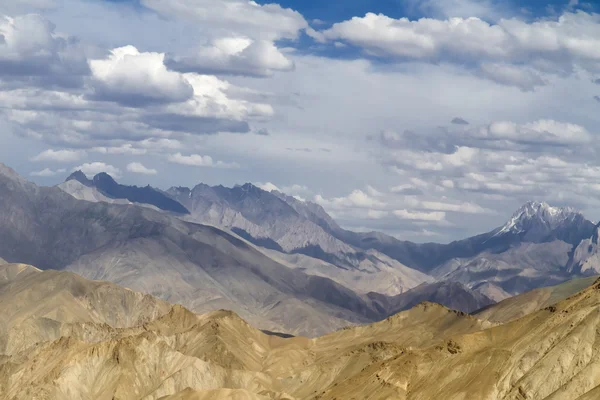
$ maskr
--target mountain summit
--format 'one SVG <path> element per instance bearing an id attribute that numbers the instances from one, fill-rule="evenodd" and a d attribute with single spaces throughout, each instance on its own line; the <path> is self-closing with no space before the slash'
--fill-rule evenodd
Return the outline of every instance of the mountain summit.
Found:
<path id="1" fill-rule="evenodd" d="M 66 182 L 73 181 L 71 180 L 77 181 L 81 183 L 86 186 L 90 187 L 93 186 L 93 181 L 88 178 L 87 175 L 80 170 L 78 170 L 69 175 L 65 181 Z"/>
<path id="2" fill-rule="evenodd" d="M 148 204 L 164 211 L 168 211 L 180 214 L 189 214 L 189 212 L 184 206 L 161 191 L 150 186 L 142 187 L 122 185 L 116 182 L 113 177 L 106 173 L 100 173 L 94 176 L 92 180 L 88 179 L 86 175 L 81 171 L 76 171 L 67 178 L 65 182 L 74 181 L 79 182 L 85 186 L 97 189 L 100 193 L 108 198 L 126 200 L 133 203 Z M 79 190 L 78 188 L 66 185 L 61 187 L 61 189 L 73 195 L 73 190 L 68 190 L 71 188 L 75 190 Z"/>
<path id="3" fill-rule="evenodd" d="M 545 242 L 557 239 L 576 245 L 584 238 L 589 237 L 592 233 L 594 228 L 594 224 L 586 219 L 580 211 L 570 207 L 554 207 L 545 202 L 530 201 L 517 210 L 505 225 L 498 229 L 494 236 L 514 235 L 527 242 Z"/>

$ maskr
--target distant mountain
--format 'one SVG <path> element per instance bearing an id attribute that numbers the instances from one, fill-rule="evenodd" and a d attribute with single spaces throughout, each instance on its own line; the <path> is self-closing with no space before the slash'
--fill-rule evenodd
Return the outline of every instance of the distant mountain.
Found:
<path id="1" fill-rule="evenodd" d="M 568 271 L 573 274 L 593 275 L 600 274 L 600 248 L 599 244 L 600 240 L 600 225 L 595 227 L 593 234 L 589 237 L 581 241 L 574 250 L 568 266 Z"/>
<path id="2" fill-rule="evenodd" d="M 56 340 L 63 336 L 70 336 L 74 338 L 98 340 L 104 338 L 107 333 L 115 333 L 117 329 L 136 327 L 153 320 L 169 312 L 171 305 L 152 296 L 131 291 L 107 282 L 90 281 L 70 272 L 58 271 L 42 271 L 32 266 L 20 264 L 6 264 L 0 266 L 0 341 L 0 354 L 6 355 L 15 354 L 39 342 Z M 107 332 L 101 332 L 106 325 L 112 328 Z M 97 328 L 101 331 L 94 333 Z M 92 339 L 95 334 L 99 335 Z"/>
<path id="3" fill-rule="evenodd" d="M 224 308 L 234 310 L 263 329 L 313 336 L 355 323 L 364 323 L 386 317 L 370 305 L 370 300 L 325 277 L 311 276 L 277 263 L 246 243 L 219 229 L 183 221 L 174 215 L 138 206 L 79 201 L 55 187 L 40 187 L 28 182 L 3 165 L 0 169 L 0 256 L 10 262 L 21 262 L 42 268 L 72 271 L 88 279 L 108 281 L 176 303 L 181 303 L 198 312 L 203 312 Z"/>
<path id="4" fill-rule="evenodd" d="M 598 275 L 586 278 L 574 279 L 555 286 L 544 287 L 527 292 L 507 299 L 503 301 L 483 308 L 472 314 L 478 318 L 498 323 L 505 323 L 517 319 L 534 312 L 551 306 L 591 286 L 598 280 Z"/>
<path id="5" fill-rule="evenodd" d="M 99 193 L 105 196 L 109 199 L 118 199 L 127 200 L 133 203 L 149 204 L 165 211 L 169 211 L 180 214 L 189 214 L 189 212 L 185 207 L 162 192 L 149 186 L 143 187 L 120 185 L 107 173 L 98 173 L 91 181 L 82 171 L 76 171 L 67 178 L 66 182 L 73 181 L 79 182 L 84 186 L 97 189 Z M 67 184 L 60 187 L 70 193 L 69 190 L 82 192 L 79 188 L 73 188 Z"/>
<path id="6" fill-rule="evenodd" d="M 217 226 L 231 231 L 255 245 L 288 254 L 301 254 L 337 267 L 342 270 L 338 275 L 334 270 L 329 276 L 342 279 L 343 271 L 349 271 L 345 276 L 353 275 L 356 283 L 353 287 L 365 289 L 366 281 L 378 288 L 385 287 L 385 293 L 392 295 L 401 293 L 417 285 L 430 280 L 427 276 L 375 250 L 358 248 L 336 237 L 331 229 L 341 229 L 329 215 L 318 205 L 308 202 L 302 202 L 281 193 L 265 191 L 249 183 L 231 188 L 201 184 L 191 189 L 184 187 L 173 187 L 166 192 L 191 211 L 191 215 L 186 220 Z M 322 277 L 325 272 L 321 273 L 309 267 L 306 272 Z M 398 274 L 387 273 L 394 268 Z M 397 279 L 391 275 L 397 275 Z"/>
<path id="7" fill-rule="evenodd" d="M 492 238 L 508 238 L 517 239 L 521 242 L 536 243 L 546 243 L 558 240 L 574 245 L 578 245 L 583 239 L 590 237 L 594 230 L 594 224 L 586 219 L 581 213 L 574 209 L 569 207 L 561 208 L 551 206 L 544 202 L 528 202 L 518 210 L 505 225 L 494 232 Z"/>
<path id="8" fill-rule="evenodd" d="M 564 208 L 553 207 L 544 202 L 527 202 L 503 226 L 486 233 L 445 245 L 432 243 L 417 244 L 400 240 L 378 232 L 358 233 L 344 230 L 318 205 L 308 202 L 304 202 L 277 192 L 272 192 L 289 204 L 300 214 L 314 222 L 331 235 L 348 244 L 366 251 L 376 250 L 405 265 L 431 275 L 437 281 L 457 282 L 496 301 L 539 287 L 558 284 L 582 273 L 600 273 L 600 254 L 588 249 L 597 248 L 598 236 L 595 226 L 578 211 L 568 207 Z M 576 267 L 577 261 L 573 261 L 573 255 L 589 260 L 580 268 Z M 568 265 L 573 265 L 569 271 Z"/>
<path id="9" fill-rule="evenodd" d="M 596 226 L 575 209 L 554 207 L 542 202 L 527 202 L 502 226 L 486 233 L 447 244 L 426 243 L 420 244 L 400 240 L 379 232 L 358 233 L 343 229 L 320 205 L 293 197 L 277 191 L 268 192 L 248 183 L 231 188 L 200 184 L 193 188 L 178 187 L 169 189 L 166 193 L 191 212 L 183 218 L 190 221 L 213 225 L 229 231 L 263 249 L 265 254 L 293 268 L 297 268 L 311 275 L 328 277 L 360 293 L 373 291 L 392 296 L 401 294 L 421 284 L 436 281 L 458 282 L 469 289 L 496 301 L 539 287 L 558 284 L 579 275 L 600 272 L 594 251 L 590 250 L 596 243 L 585 244 L 595 236 Z"/>
<path id="10" fill-rule="evenodd" d="M 376 293 L 370 293 L 369 297 L 373 299 L 378 308 L 391 315 L 410 309 L 423 302 L 431 302 L 443 305 L 451 309 L 469 313 L 490 305 L 496 303 L 493 300 L 478 292 L 470 289 L 458 282 L 434 282 L 420 285 L 402 294 L 392 297 L 383 297 Z"/>

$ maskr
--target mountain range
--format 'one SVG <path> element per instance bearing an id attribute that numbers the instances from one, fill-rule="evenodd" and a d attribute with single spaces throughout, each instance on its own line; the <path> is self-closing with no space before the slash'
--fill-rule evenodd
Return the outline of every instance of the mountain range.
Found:
<path id="1" fill-rule="evenodd" d="M 120 185 L 106 173 L 89 178 L 78 171 L 57 187 L 37 187 L 6 166 L 0 166 L 0 257 L 8 261 L 35 265 L 39 268 L 74 272 L 87 279 L 107 281 L 174 303 L 180 303 L 198 314 L 220 309 L 233 310 L 256 327 L 273 332 L 318 336 L 349 325 L 375 322 L 425 301 L 433 301 L 464 312 L 471 312 L 526 291 L 598 273 L 594 263 L 598 238 L 597 227 L 576 210 L 552 207 L 545 203 L 531 202 L 524 205 L 503 226 L 481 235 L 447 244 L 404 242 L 383 233 L 356 233 L 341 228 L 321 206 L 277 192 L 268 192 L 248 183 L 230 188 L 200 184 L 192 189 L 178 187 L 163 191 L 154 188 Z"/>
<path id="2" fill-rule="evenodd" d="M 539 287 L 559 283 L 578 275 L 592 274 L 600 271 L 586 265 L 586 261 L 593 264 L 595 251 L 587 251 L 599 241 L 596 226 L 575 209 L 553 207 L 543 202 L 528 202 L 515 212 L 505 224 L 484 234 L 447 244 L 420 244 L 403 241 L 379 232 L 357 233 L 342 229 L 320 205 L 307 201 L 302 201 L 277 191 L 268 192 L 248 183 L 230 188 L 200 184 L 193 188 L 175 187 L 165 192 L 191 212 L 184 219 L 214 226 L 226 230 L 255 245 L 272 258 L 304 270 L 311 274 L 326 276 L 358 292 L 364 293 L 375 292 L 396 296 L 421 284 L 443 281 L 457 282 L 496 301 Z"/>
<path id="3" fill-rule="evenodd" d="M 596 277 L 569 282 L 517 296 L 470 315 L 426 301 L 376 323 L 342 329 L 314 339 L 274 335 L 255 329 L 232 311 L 218 310 L 200 316 L 182 307 L 105 282 L 91 281 L 69 272 L 45 270 L 22 264 L 2 264 L 0 272 L 0 398 L 14 400 L 44 400 L 67 399 L 96 400 L 321 400 L 348 399 L 379 400 L 479 399 L 484 400 L 593 400 L 600 394 L 599 351 L 600 280 Z"/>

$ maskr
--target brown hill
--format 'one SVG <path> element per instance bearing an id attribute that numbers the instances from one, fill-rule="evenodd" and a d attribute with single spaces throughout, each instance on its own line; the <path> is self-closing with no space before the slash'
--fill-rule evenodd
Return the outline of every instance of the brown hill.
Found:
<path id="1" fill-rule="evenodd" d="M 592 277 L 572 280 L 558 285 L 533 290 L 520 295 L 509 298 L 498 303 L 484 308 L 475 312 L 474 315 L 478 318 L 496 322 L 504 323 L 522 317 L 531 313 L 550 306 L 571 296 L 592 285 L 599 277 Z"/>
<path id="2" fill-rule="evenodd" d="M 32 267 L 14 264 L 0 267 L 0 316 L 3 322 L 0 338 L 11 351 L 0 356 L 0 399 L 155 400 L 233 400 L 402 399 L 413 400 L 446 399 L 521 400 L 596 399 L 600 387 L 600 280 L 555 304 L 504 324 L 493 323 L 431 303 L 423 303 L 375 324 L 347 328 L 316 339 L 270 336 L 250 326 L 232 311 L 217 311 L 199 316 L 180 306 L 172 306 L 111 284 L 86 280 L 72 274 L 40 271 Z M 18 342 L 11 328 L 36 327 L 25 334 Z M 9 305 L 9 295 L 21 300 Z M 564 290 L 549 288 L 550 292 L 565 294 Z M 534 309 L 542 302 L 535 301 Z"/>

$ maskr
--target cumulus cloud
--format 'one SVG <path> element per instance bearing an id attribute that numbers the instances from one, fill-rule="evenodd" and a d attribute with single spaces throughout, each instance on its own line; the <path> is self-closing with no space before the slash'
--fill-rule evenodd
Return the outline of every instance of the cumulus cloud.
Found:
<path id="1" fill-rule="evenodd" d="M 496 213 L 491 209 L 472 202 L 473 198 L 483 201 L 503 201 L 514 199 L 523 202 L 537 196 L 552 201 L 580 203 L 594 195 L 596 190 L 590 182 L 600 177 L 600 166 L 594 156 L 600 149 L 591 133 L 581 125 L 551 120 L 540 120 L 522 124 L 506 121 L 495 122 L 481 126 L 469 126 L 423 132 L 434 142 L 437 135 L 455 145 L 452 152 L 443 151 L 444 146 L 425 149 L 419 142 L 414 146 L 401 134 L 385 134 L 380 136 L 381 147 L 378 158 L 393 171 L 410 182 L 391 188 L 391 192 L 399 195 L 398 205 L 405 207 L 410 212 L 432 211 L 437 212 L 489 215 Z M 419 188 L 422 193 L 411 191 Z M 419 184 L 415 177 L 425 184 Z M 401 213 L 408 219 L 409 214 Z"/>
<path id="2" fill-rule="evenodd" d="M 138 162 L 132 162 L 134 163 L 130 163 L 126 166 L 127 171 L 138 174 L 149 175 L 155 175 L 159 172 L 155 169 L 145 167 L 144 165 Z"/>
<path id="3" fill-rule="evenodd" d="M 381 132 L 379 139 L 381 144 L 391 149 L 398 149 L 398 154 L 419 150 L 429 154 L 416 160 L 411 155 L 407 155 L 406 163 L 413 163 L 422 169 L 441 170 L 447 164 L 456 166 L 477 156 L 477 149 L 484 148 L 511 150 L 529 152 L 539 152 L 543 151 L 554 152 L 563 150 L 569 146 L 590 143 L 594 141 L 594 136 L 584 127 L 576 124 L 548 119 L 544 119 L 521 124 L 509 121 L 499 121 L 481 126 L 457 125 L 451 128 L 440 128 L 429 132 L 417 133 L 410 131 L 399 133 L 388 131 Z M 442 153 L 442 157 L 430 156 L 435 153 Z"/>
<path id="4" fill-rule="evenodd" d="M 382 210 L 368 210 L 367 215 L 368 218 L 370 219 L 379 220 L 388 216 L 390 214 L 386 211 Z"/>
<path id="5" fill-rule="evenodd" d="M 29 173 L 31 174 L 30 175 L 30 176 L 37 177 L 52 177 L 62 173 L 66 173 L 66 169 L 63 169 L 53 170 L 49 168 L 42 169 L 44 170 Z"/>
<path id="6" fill-rule="evenodd" d="M 460 213 L 471 214 L 480 214 L 492 212 L 489 210 L 487 210 L 480 206 L 474 203 L 466 202 L 460 204 L 456 204 L 444 202 L 436 201 L 421 201 L 414 198 L 410 198 L 405 200 L 405 204 L 411 205 L 412 207 L 421 209 L 441 211 L 448 211 Z"/>
<path id="7" fill-rule="evenodd" d="M 242 32 L 254 37 L 261 37 L 265 39 L 296 38 L 300 30 L 307 28 L 308 24 L 301 14 L 291 9 L 284 8 L 277 4 L 268 4 L 260 5 L 254 1 L 238 0 L 223 0 L 216 2 L 212 0 L 172 0 L 167 2 L 160 0 L 142 0 L 143 5 L 165 15 L 171 16 L 207 25 L 217 30 Z"/>
<path id="8" fill-rule="evenodd" d="M 229 37 L 214 40 L 211 44 L 197 49 L 190 55 L 170 55 L 166 62 L 168 67 L 181 72 L 194 72 L 202 74 L 214 74 L 241 75 L 259 77 L 267 77 L 278 71 L 291 71 L 294 67 L 294 63 L 289 59 L 277 48 L 273 42 L 264 40 L 255 40 L 245 37 Z"/>
<path id="9" fill-rule="evenodd" d="M 108 147 L 95 147 L 90 149 L 90 151 L 102 154 L 125 155 L 123 154 L 132 155 L 143 155 L 147 153 L 147 148 L 136 148 L 132 143 L 128 143 L 120 146 Z"/>
<path id="10" fill-rule="evenodd" d="M 391 188 L 390 189 L 391 192 L 395 194 L 414 196 L 422 195 L 423 191 L 414 185 L 410 184 L 401 184 L 403 185 L 398 185 Z"/>
<path id="11" fill-rule="evenodd" d="M 263 190 L 268 192 L 277 191 L 281 192 L 281 189 L 277 186 L 274 184 L 270 182 L 265 182 L 267 183 L 257 183 L 256 186 Z"/>
<path id="12" fill-rule="evenodd" d="M 401 219 L 421 221 L 435 221 L 437 222 L 444 221 L 446 217 L 446 212 L 419 212 L 409 211 L 405 209 L 400 210 L 396 210 L 392 213 L 397 217 Z"/>
<path id="13" fill-rule="evenodd" d="M 50 161 L 55 162 L 68 163 L 78 161 L 85 155 L 85 152 L 78 150 L 59 150 L 47 149 L 31 159 L 31 160 L 35 162 L 41 162 Z"/>
<path id="14" fill-rule="evenodd" d="M 492 19 L 498 18 L 501 11 L 500 6 L 497 2 L 490 0 L 405 0 L 406 5 L 413 11 L 419 11 L 427 15 L 431 15 L 437 17 L 476 17 Z"/>
<path id="15" fill-rule="evenodd" d="M 386 206 L 383 202 L 377 199 L 361 190 L 353 190 L 347 197 L 339 197 L 331 199 L 326 199 L 320 195 L 315 196 L 315 202 L 327 208 L 337 209 L 346 208 L 367 208 L 376 209 Z"/>
<path id="16" fill-rule="evenodd" d="M 196 154 L 193 154 L 186 156 L 179 153 L 168 155 L 168 160 L 169 162 L 183 165 L 199 167 L 205 167 L 216 168 L 231 169 L 240 168 L 239 164 L 235 163 L 229 163 L 221 161 L 215 161 L 209 156 L 204 156 Z"/>
<path id="17" fill-rule="evenodd" d="M 0 113 L 18 135 L 44 141 L 53 146 L 77 148 L 93 148 L 94 152 L 109 154 L 144 154 L 153 143 L 153 151 L 173 149 L 164 144 L 178 144 L 181 134 L 213 134 L 223 132 L 247 133 L 252 131 L 250 121 L 265 122 L 274 116 L 274 111 L 271 105 L 241 98 L 245 90 L 214 76 L 191 73 L 185 74 L 168 70 L 163 63 L 163 55 L 158 53 L 141 53 L 131 46 L 116 49 L 105 59 L 91 61 L 94 74 L 89 83 L 96 91 L 76 90 L 66 91 L 31 88 L 11 88 L 0 91 L 0 100 L 5 107 L 0 109 Z"/>
<path id="18" fill-rule="evenodd" d="M 364 17 L 355 17 L 350 20 L 335 24 L 323 33 L 325 38 L 332 41 L 343 40 L 362 48 L 370 55 L 395 59 L 399 61 L 416 60 L 436 63 L 447 62 L 471 66 L 482 76 L 502 84 L 517 86 L 524 90 L 531 90 L 546 83 L 543 75 L 571 74 L 578 68 L 594 73 L 599 71 L 598 60 L 600 52 L 600 15 L 580 12 L 565 13 L 556 20 L 547 19 L 531 22 L 514 19 L 502 19 L 493 25 L 477 17 L 456 17 L 443 20 L 427 18 L 412 21 L 406 18 L 394 19 L 382 14 L 367 13 Z"/>
<path id="19" fill-rule="evenodd" d="M 11 78 L 13 85 L 15 80 L 28 85 L 50 87 L 72 87 L 82 85 L 83 77 L 89 74 L 89 70 L 84 52 L 74 39 L 61 37 L 55 31 L 55 26 L 45 18 L 39 15 L 31 14 L 12 18 L 5 16 L 0 16 L 0 78 Z"/>
<path id="20" fill-rule="evenodd" d="M 113 49 L 107 59 L 96 59 L 89 62 L 94 80 L 94 93 L 93 98 L 99 100 L 113 101 L 126 106 L 139 107 L 151 104 L 182 102 L 191 98 L 195 94 L 192 86 L 185 80 L 181 74 L 168 70 L 164 64 L 164 53 L 140 53 L 133 45 L 119 48 Z"/>
<path id="21" fill-rule="evenodd" d="M 91 163 L 85 163 L 77 167 L 73 168 L 73 172 L 74 171 L 80 170 L 89 177 L 90 177 L 103 172 L 106 173 L 116 179 L 120 178 L 122 174 L 120 169 L 109 164 L 101 162 L 93 162 Z"/>

